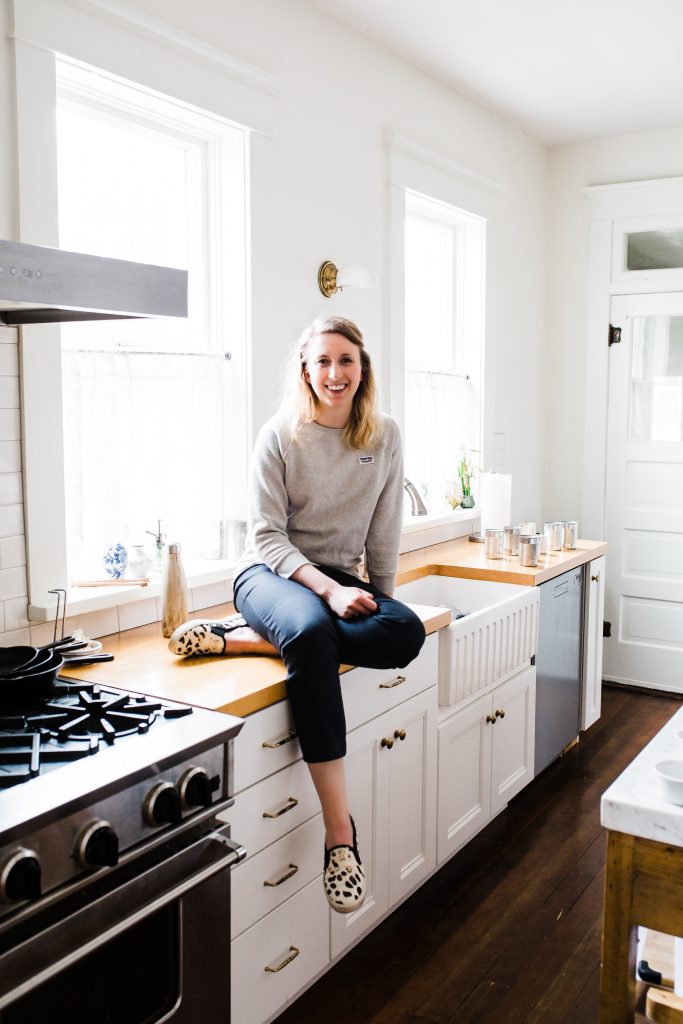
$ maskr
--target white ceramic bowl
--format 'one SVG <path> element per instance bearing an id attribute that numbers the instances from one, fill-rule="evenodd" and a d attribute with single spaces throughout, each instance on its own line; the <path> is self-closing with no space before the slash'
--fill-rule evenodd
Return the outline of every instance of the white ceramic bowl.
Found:
<path id="1" fill-rule="evenodd" d="M 658 777 L 663 798 L 669 802 L 683 806 L 683 760 L 666 760 L 656 764 L 654 770 Z"/>
<path id="2" fill-rule="evenodd" d="M 679 745 L 679 749 L 681 753 L 681 756 L 683 756 L 683 731 L 676 732 L 676 737 Z"/>

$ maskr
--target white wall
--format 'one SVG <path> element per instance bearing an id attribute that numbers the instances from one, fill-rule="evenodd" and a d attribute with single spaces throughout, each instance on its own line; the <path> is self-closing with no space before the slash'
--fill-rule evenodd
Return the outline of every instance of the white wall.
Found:
<path id="1" fill-rule="evenodd" d="M 276 406 L 280 363 L 304 324 L 321 312 L 336 311 L 358 321 L 376 358 L 384 394 L 388 392 L 391 340 L 388 336 L 388 298 L 385 286 L 389 263 L 387 170 L 389 140 L 396 133 L 503 185 L 498 224 L 491 225 L 487 315 L 485 435 L 505 433 L 508 469 L 513 475 L 513 518 L 541 519 L 544 410 L 542 397 L 547 349 L 544 327 L 546 199 L 546 148 L 504 121 L 465 100 L 301 0 L 192 0 L 127 0 L 126 9 L 142 17 L 140 36 L 149 34 L 143 18 L 151 18 L 259 67 L 276 80 L 271 134 L 255 139 L 257 170 L 254 184 L 253 281 L 253 425 L 257 428 Z M 350 292 L 325 301 L 316 288 L 317 267 L 326 257 L 337 263 L 364 262 L 378 269 L 381 285 L 378 290 Z M 0 226 L 10 235 L 15 223 L 16 198 L 3 174 L 0 186 Z M 103 22 L 101 51 L 89 55 L 92 62 L 104 61 L 115 37 Z M 0 82 L 9 81 L 10 58 L 6 44 L 0 51 Z M 228 108 L 234 82 L 226 75 L 220 107 Z M 0 160 L 12 163 L 11 146 L 5 146 Z M 11 116 L 0 100 L 0 125 Z M 73 37 L 74 56 L 88 60 Z M 211 109 L 216 97 L 207 93 L 202 102 Z"/>
<path id="2" fill-rule="evenodd" d="M 587 350 L 589 222 L 589 201 L 583 190 L 586 186 L 671 177 L 683 174 L 683 129 L 640 134 L 552 148 L 548 152 L 549 247 L 548 252 L 548 363 L 543 502 L 546 518 L 581 518 L 585 404 L 584 399 L 585 382 L 596 354 Z M 599 524 L 589 523 L 590 535 L 597 535 Z M 606 323 L 604 345 L 608 341 Z"/>

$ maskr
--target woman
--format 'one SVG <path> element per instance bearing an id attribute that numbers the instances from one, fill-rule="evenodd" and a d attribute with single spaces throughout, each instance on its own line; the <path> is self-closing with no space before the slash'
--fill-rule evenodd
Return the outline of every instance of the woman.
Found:
<path id="1" fill-rule="evenodd" d="M 347 802 L 343 759 L 346 752 L 346 730 L 339 674 L 340 663 L 376 668 L 402 668 L 417 656 L 426 636 L 421 621 L 409 608 L 393 599 L 401 524 L 404 482 L 400 433 L 394 420 L 377 412 L 374 373 L 359 330 L 352 322 L 340 317 L 319 318 L 303 332 L 295 353 L 294 400 L 263 427 L 255 443 L 250 482 L 250 521 L 246 548 L 234 585 L 234 605 L 257 635 L 231 624 L 184 624 L 171 639 L 171 649 L 179 653 L 200 651 L 279 653 L 287 667 L 287 691 L 302 752 L 321 803 L 325 829 L 324 890 L 332 909 L 346 914 L 361 905 L 365 894 L 365 880 L 355 830 Z M 364 552 L 368 584 L 357 573 Z"/>

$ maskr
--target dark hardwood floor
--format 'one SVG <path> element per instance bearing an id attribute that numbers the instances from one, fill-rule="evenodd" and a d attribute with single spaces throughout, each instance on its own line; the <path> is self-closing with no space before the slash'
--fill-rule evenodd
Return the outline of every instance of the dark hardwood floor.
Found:
<path id="1" fill-rule="evenodd" d="M 581 742 L 525 789 L 488 827 L 277 1019 L 277 1024 L 441 1024 L 595 1024 L 598 1018 L 601 917 L 604 877 L 604 839 L 599 820 L 599 796 L 680 706 L 678 699 L 604 687 L 602 718 L 582 737 Z"/>

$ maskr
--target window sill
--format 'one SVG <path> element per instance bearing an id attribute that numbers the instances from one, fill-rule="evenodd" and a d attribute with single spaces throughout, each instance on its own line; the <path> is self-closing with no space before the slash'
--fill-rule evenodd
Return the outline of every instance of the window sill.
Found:
<path id="1" fill-rule="evenodd" d="M 153 574 L 147 586 L 134 585 L 107 586 L 87 588 L 71 587 L 67 593 L 67 615 L 71 617 L 81 614 L 101 611 L 161 597 L 161 574 Z M 190 562 L 184 564 L 190 592 L 217 583 L 233 583 L 236 562 L 216 559 Z M 466 523 L 479 517 L 479 510 L 475 508 L 466 510 L 458 509 L 452 512 L 429 513 L 424 516 L 411 516 L 402 526 L 401 537 L 406 538 L 421 532 Z M 28 619 L 34 623 L 54 622 L 57 607 L 55 598 L 51 595 L 28 605 Z M 208 606 L 201 601 L 200 595 L 190 594 L 189 611 Z M 418 538 L 417 547 L 433 544 L 433 539 L 425 538 L 424 543 Z"/>
<path id="2" fill-rule="evenodd" d="M 461 523 L 480 518 L 480 509 L 476 507 L 468 509 L 458 509 L 447 512 L 443 511 L 420 516 L 411 516 L 403 523 L 401 533 L 402 537 L 416 532 L 453 524 Z"/>
<path id="3" fill-rule="evenodd" d="M 93 587 L 84 588 L 72 586 L 67 593 L 67 612 L 69 616 L 104 610 L 149 599 L 159 598 L 161 593 L 161 574 L 152 574 L 148 586 L 140 586 L 131 581 L 130 585 Z M 235 563 L 231 561 L 216 559 L 186 563 L 185 568 L 189 591 L 219 582 L 232 581 L 234 577 Z M 29 620 L 33 622 L 50 622 L 54 620 L 56 609 L 56 601 L 51 595 L 48 600 L 29 604 L 28 612 Z M 190 607 L 194 607 L 194 602 L 190 601 Z"/>

